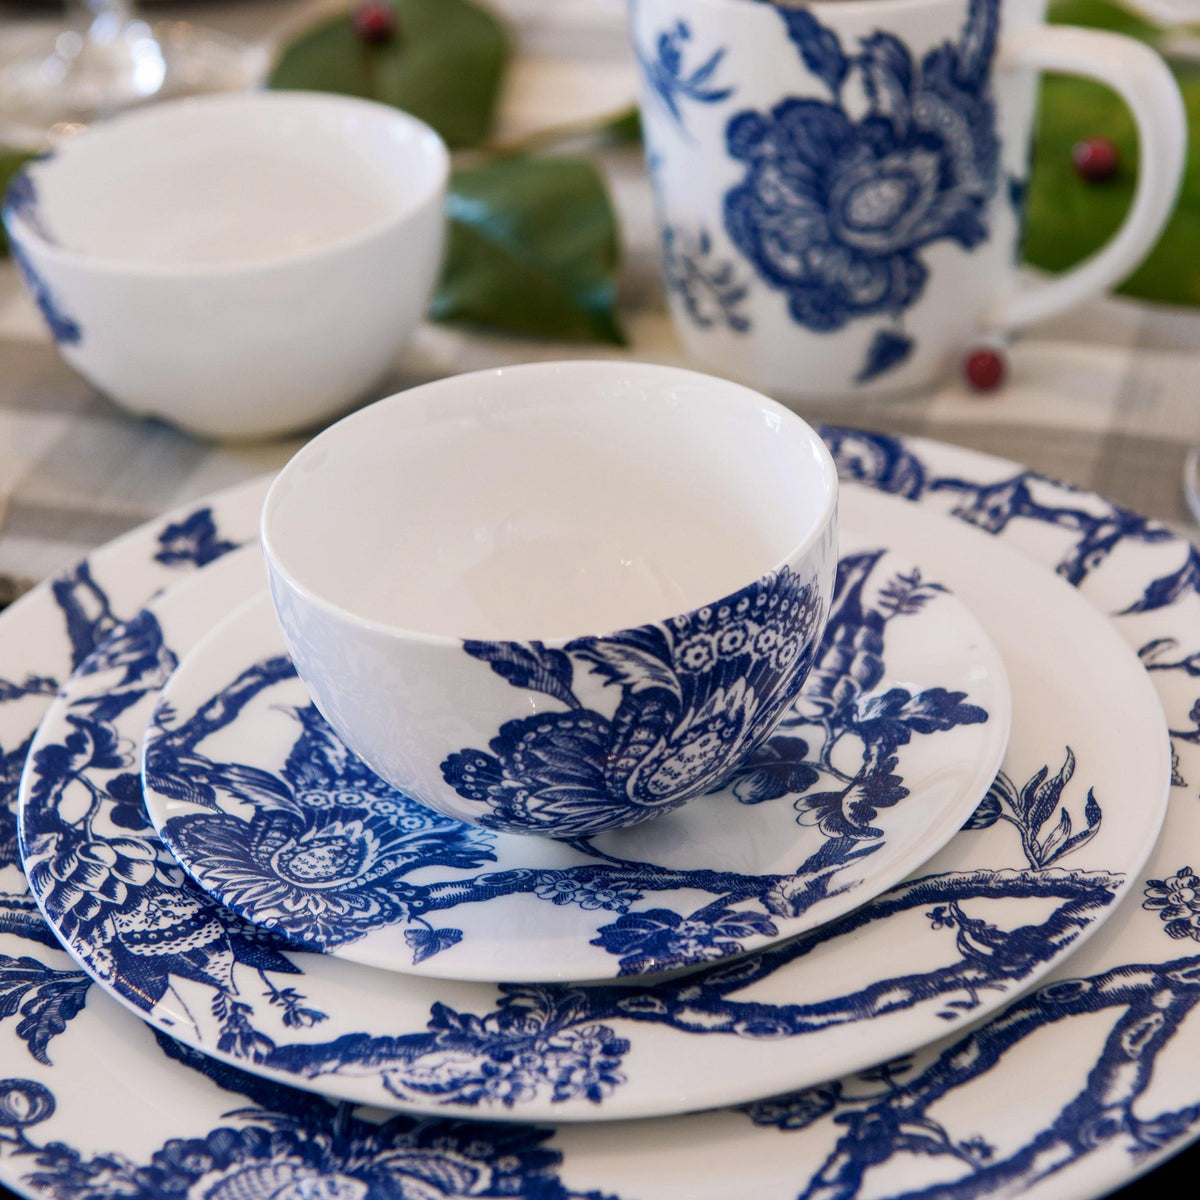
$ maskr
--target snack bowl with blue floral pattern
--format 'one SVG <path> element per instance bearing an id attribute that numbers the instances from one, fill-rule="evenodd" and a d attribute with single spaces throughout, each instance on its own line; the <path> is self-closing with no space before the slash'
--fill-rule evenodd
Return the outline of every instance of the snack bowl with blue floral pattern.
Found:
<path id="1" fill-rule="evenodd" d="M 206 437 L 263 437 L 301 429 L 339 414 L 369 394 L 391 370 L 424 313 L 440 268 L 449 156 L 440 136 L 424 122 L 391 107 L 351 97 L 299 92 L 254 92 L 186 98 L 131 111 L 68 140 L 51 156 L 28 163 L 6 190 L 2 214 L 13 258 L 64 359 L 100 391 L 136 414 L 158 416 Z"/>
<path id="2" fill-rule="evenodd" d="M 347 417 L 305 446 L 282 471 L 263 505 L 262 535 L 273 602 L 289 652 L 317 708 L 346 745 L 385 781 L 447 816 L 500 831 L 571 839 L 642 823 L 721 786 L 766 738 L 794 702 L 812 665 L 828 617 L 836 566 L 837 482 L 832 460 L 816 433 L 793 413 L 751 389 L 693 372 L 642 364 L 575 362 L 528 365 L 453 377 L 398 394 Z"/>

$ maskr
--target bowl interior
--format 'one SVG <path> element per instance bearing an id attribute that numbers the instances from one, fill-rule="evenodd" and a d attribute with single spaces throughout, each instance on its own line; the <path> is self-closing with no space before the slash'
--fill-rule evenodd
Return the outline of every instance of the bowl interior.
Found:
<path id="1" fill-rule="evenodd" d="M 33 165 L 37 228 L 46 239 L 67 250 L 114 263 L 135 266 L 207 268 L 266 261 L 333 244 L 387 226 L 439 192 L 445 171 L 445 150 L 437 136 L 421 122 L 383 106 L 340 97 L 300 93 L 252 93 L 167 103 L 129 114 L 70 141 L 51 159 Z"/>
<path id="2" fill-rule="evenodd" d="M 302 449 L 279 477 L 263 511 L 264 546 L 276 569 L 317 600 L 354 616 L 398 630 L 437 636 L 502 640 L 553 639 L 609 632 L 685 613 L 731 594 L 789 559 L 824 530 L 837 503 L 834 468 L 816 434 L 794 414 L 748 388 L 692 372 L 627 364 L 573 363 L 530 366 L 454 377 L 392 397 L 343 420 Z"/>

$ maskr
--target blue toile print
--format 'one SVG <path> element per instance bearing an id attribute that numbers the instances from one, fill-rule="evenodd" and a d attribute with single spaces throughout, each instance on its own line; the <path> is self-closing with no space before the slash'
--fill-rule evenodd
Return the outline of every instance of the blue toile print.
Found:
<path id="1" fill-rule="evenodd" d="M 719 47 L 702 61 L 694 64 L 684 64 L 692 32 L 688 22 L 680 20 L 657 36 L 653 55 L 637 50 L 637 58 L 647 86 L 662 104 L 681 130 L 685 128 L 684 101 L 712 105 L 728 99 L 735 90 L 714 80 L 727 51 Z"/>
<path id="2" fill-rule="evenodd" d="M 146 785 L 156 801 L 184 801 L 192 810 L 165 818 L 161 834 L 182 865 L 217 901 L 295 944 L 334 953 L 389 925 L 400 925 L 414 965 L 476 937 L 470 915 L 488 901 L 522 895 L 620 920 L 596 927 L 591 943 L 618 958 L 622 976 L 712 961 L 782 936 L 778 924 L 858 886 L 862 875 L 838 876 L 836 872 L 885 848 L 886 836 L 871 820 L 909 795 L 897 764 L 897 748 L 958 726 L 984 724 L 989 713 L 947 688 L 882 688 L 889 624 L 920 613 L 946 591 L 913 569 L 881 574 L 882 550 L 844 557 L 835 581 L 833 615 L 805 696 L 783 722 L 787 732 L 769 739 L 731 779 L 733 798 L 747 805 L 790 801 L 797 823 L 817 828 L 822 837 L 797 850 L 793 873 L 746 873 L 699 862 L 686 868 L 603 851 L 586 839 L 574 840 L 579 865 L 531 866 L 528 853 L 497 865 L 497 835 L 441 816 L 381 781 L 348 750 L 312 705 L 274 702 L 271 709 L 290 714 L 298 731 L 279 769 L 270 753 L 251 762 L 214 760 L 205 754 L 206 741 L 237 724 L 253 698 L 296 681 L 287 656 L 261 660 L 184 715 L 162 702 L 150 723 L 144 757 Z M 571 654 L 534 644 L 486 643 L 478 649 L 495 672 L 516 685 L 528 683 L 568 706 L 574 698 Z M 430 923 L 464 905 L 466 930 Z M 848 742 L 852 752 L 839 756 L 850 772 L 835 767 L 830 756 Z M 864 584 L 880 573 L 871 601 L 864 600 Z M 672 893 L 669 911 L 655 893 Z M 704 899 L 689 911 L 688 892 Z"/>
<path id="3" fill-rule="evenodd" d="M 664 225 L 662 237 L 662 249 L 665 281 L 668 289 L 679 297 L 690 320 L 700 328 L 725 327 L 735 333 L 746 333 L 751 327 L 751 322 L 742 309 L 747 296 L 747 287 L 735 274 L 734 264 L 726 260 L 715 260 L 712 237 L 705 228 L 693 236 L 680 226 Z"/>
<path id="4" fill-rule="evenodd" d="M 2 214 L 5 221 L 12 217 L 19 217 L 45 241 L 57 245 L 57 241 L 42 219 L 40 208 L 38 187 L 28 166 L 15 173 L 3 196 Z M 50 151 L 35 156 L 34 162 L 45 162 L 54 157 Z"/>
<path id="5" fill-rule="evenodd" d="M 996 40 L 999 0 L 973 0 L 960 39 L 937 46 L 918 61 L 895 35 L 879 31 L 863 39 L 854 54 L 808 10 L 777 9 L 807 68 L 822 80 L 831 98 L 786 98 L 768 111 L 743 110 L 729 120 L 726 136 L 728 154 L 744 166 L 744 177 L 725 196 L 724 217 L 728 235 L 768 284 L 786 293 L 792 319 L 814 332 L 834 332 L 854 320 L 877 314 L 898 315 L 921 296 L 928 272 L 919 252 L 932 242 L 951 241 L 970 251 L 987 239 L 986 210 L 997 184 L 998 143 L 989 81 Z M 865 96 L 866 112 L 857 117 L 849 109 L 845 89 L 852 78 Z M 878 374 L 886 357 L 880 352 L 867 362 L 866 375 Z"/>
<path id="6" fill-rule="evenodd" d="M 37 306 L 55 341 L 61 345 L 77 345 L 82 341 L 83 333 L 81 326 L 63 307 L 60 300 L 36 269 L 27 254 L 15 240 L 10 239 L 9 246 L 10 252 L 28 291 Z"/>
<path id="7" fill-rule="evenodd" d="M 1148 879 L 1144 892 L 1143 908 L 1156 912 L 1163 922 L 1165 932 L 1171 937 L 1177 939 L 1189 939 L 1200 942 L 1200 879 L 1189 866 L 1183 866 L 1174 874 L 1164 879 Z"/>
<path id="8" fill-rule="evenodd" d="M 914 341 L 905 334 L 885 329 L 877 332 L 870 344 L 865 362 L 855 378 L 856 383 L 866 383 L 893 369 L 908 359 L 914 347 Z"/>
<path id="9" fill-rule="evenodd" d="M 536 644 L 465 641 L 465 652 L 483 661 L 514 686 L 543 692 L 565 707 L 505 722 L 486 750 L 466 748 L 449 756 L 441 766 L 445 779 L 463 798 L 480 803 L 479 824 L 507 832 L 540 832 L 560 838 L 579 837 L 663 815 L 720 780 L 766 737 L 796 697 L 813 661 L 824 604 L 817 590 L 786 566 L 719 602 L 661 625 L 649 625 L 608 636 L 575 639 L 559 650 Z M 585 707 L 573 690 L 576 669 L 582 666 L 619 691 L 620 699 L 612 719 Z"/>
<path id="10" fill-rule="evenodd" d="M 237 544 L 221 537 L 218 533 L 211 508 L 200 507 L 179 521 L 170 523 L 158 535 L 159 548 L 154 557 L 156 561 L 165 565 L 176 566 L 186 564 L 198 567 L 205 566 L 227 553 L 237 548 Z"/>
<path id="11" fill-rule="evenodd" d="M 742 1134 L 716 1130 L 711 1155 L 737 1171 L 756 1153 L 781 1164 L 777 1191 L 806 1200 L 859 1200 L 902 1193 L 910 1200 L 978 1200 L 988 1196 L 1092 1192 L 1119 1182 L 1200 1131 L 1200 1105 L 1188 1081 L 1200 989 L 1200 955 L 1185 953 L 1197 938 L 1200 881 L 1188 866 L 1160 860 L 1145 885 L 1144 954 L 1130 956 L 1124 932 L 1094 971 L 1045 983 L 1008 1006 L 1000 1016 L 922 1052 L 847 1078 L 744 1106 Z M 87 1039 L 64 1039 L 36 1080 L 10 1067 L 0 1085 L 0 1146 L 6 1183 L 57 1200 L 160 1200 L 311 1196 L 342 1200 L 535 1197 L 539 1200 L 619 1200 L 609 1191 L 579 1191 L 570 1180 L 603 1183 L 604 1163 L 544 1127 L 382 1115 L 254 1077 L 158 1033 L 136 1083 L 112 1075 L 98 1023 Z M 882 435 L 826 430 L 843 477 L 931 504 L 954 503 L 956 515 L 1011 543 L 1029 532 L 1045 558 L 1076 585 L 1104 567 L 1109 556 L 1147 564 L 1133 595 L 1113 605 L 1159 617 L 1142 652 L 1149 670 L 1175 672 L 1182 683 L 1200 676 L 1200 655 L 1186 611 L 1199 586 L 1187 543 L 1126 511 L 1024 471 L 941 469 L 935 450 Z M 915 880 L 886 899 L 891 911 L 929 912 L 931 935 L 951 938 L 962 959 L 944 972 L 889 982 L 857 998 L 860 1010 L 908 1000 L 918 986 L 988 988 L 1029 970 L 1022 952 L 1068 937 L 1106 885 L 1100 874 L 1066 871 L 1059 862 L 1051 870 Z M 801 1011 L 736 999 L 736 988 L 763 976 L 744 961 L 705 972 L 703 991 L 687 981 L 667 989 L 604 989 L 609 1004 L 653 1021 L 663 1014 L 749 1036 L 771 1037 L 776 1020 Z M 69 1018 L 82 982 L 33 945 L 37 958 L 0 959 L 0 1012 L 8 1028 L 30 1014 L 44 1031 Z M 116 622 L 103 589 L 86 569 L 73 572 L 54 595 L 70 631 L 56 658 L 80 660 Z M 1019 908 L 1022 880 L 1028 897 L 1063 899 L 1049 926 L 978 941 L 975 916 L 964 928 L 948 907 L 1007 890 Z M 980 818 L 1042 848 L 1061 820 L 1054 809 L 1037 821 L 1039 788 L 1062 774 L 1061 758 L 1008 790 Z M 71 1115 L 89 1084 L 140 1104 L 159 1104 L 172 1114 L 165 1132 L 97 1135 L 94 1123 Z M 689 1121 L 654 1125 L 655 1155 L 681 1173 L 670 1185 L 687 1188 L 696 1151 Z M 55 691 L 56 664 L 0 684 L 0 706 L 47 699 Z M 1051 1061 L 1054 1086 L 1028 1093 L 1021 1122 L 1009 1122 L 1010 1081 Z M 1184 749 L 1196 743 L 1188 729 L 1193 692 L 1167 708 Z M 8 725 L 3 763 L 11 763 L 33 730 Z M 2 813 L 12 807 L 16 782 L 7 766 Z M 549 1008 L 526 994 L 526 1009 L 539 1020 Z M 129 809 L 133 792 L 123 784 L 113 804 Z M 839 1003 L 808 1015 L 836 1021 Z M 452 1034 L 443 1064 L 455 1060 Z M 778 761 L 799 761 L 784 747 Z"/>

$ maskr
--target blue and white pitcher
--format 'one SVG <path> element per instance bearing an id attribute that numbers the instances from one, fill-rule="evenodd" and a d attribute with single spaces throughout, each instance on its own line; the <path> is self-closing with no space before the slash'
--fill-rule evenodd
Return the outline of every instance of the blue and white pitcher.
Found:
<path id="1" fill-rule="evenodd" d="M 688 353 L 698 361 L 778 395 L 797 398 L 912 390 L 932 383 L 981 337 L 1009 332 L 1062 311 L 1122 280 L 1150 250 L 1173 206 L 1185 158 L 1186 120 L 1178 88 L 1162 60 L 1145 45 L 1112 33 L 1044 24 L 1044 0 L 837 0 L 800 7 L 745 0 L 631 0 L 631 35 L 642 70 L 642 111 L 648 165 L 654 182 L 672 316 Z M 1020 285 L 1017 274 L 1039 70 L 1088 75 L 1114 88 L 1130 105 L 1140 136 L 1139 175 L 1131 211 L 1111 241 L 1086 262 L 1048 282 Z"/>

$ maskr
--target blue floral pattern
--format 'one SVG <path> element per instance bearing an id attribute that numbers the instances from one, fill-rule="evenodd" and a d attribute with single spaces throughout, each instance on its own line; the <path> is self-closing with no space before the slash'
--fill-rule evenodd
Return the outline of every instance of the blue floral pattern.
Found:
<path id="1" fill-rule="evenodd" d="M 747 287 L 736 278 L 733 263 L 726 261 L 713 261 L 713 245 L 711 235 L 703 228 L 694 237 L 680 227 L 667 224 L 663 227 L 662 248 L 665 281 L 668 289 L 679 297 L 690 320 L 699 327 L 707 329 L 722 325 L 735 333 L 747 333 L 752 323 L 741 309 L 747 295 Z"/>
<path id="2" fill-rule="evenodd" d="M 196 1044 L 330 1091 L 346 1078 L 361 1095 L 364 1081 L 408 1105 L 500 1108 L 577 1101 L 598 1105 L 625 1083 L 630 1037 L 615 1022 L 659 1024 L 694 1036 L 801 1037 L 915 1005 L 937 1004 L 948 1022 L 978 1009 L 982 989 L 1029 975 L 1112 903 L 1121 880 L 1104 871 L 1009 872 L 977 871 L 914 879 L 854 914 L 756 957 L 718 963 L 780 916 L 802 910 L 812 892 L 828 885 L 829 868 L 871 843 L 875 813 L 903 796 L 894 775 L 896 749 L 914 738 L 985 718 L 945 689 L 878 688 L 887 624 L 926 607 L 940 591 L 912 571 L 886 581 L 871 609 L 862 604 L 862 586 L 880 557 L 868 552 L 843 560 L 826 636 L 815 659 L 808 708 L 796 721 L 826 727 L 830 743 L 853 731 L 866 748 L 859 773 L 847 780 L 832 763 L 807 762 L 794 728 L 735 783 L 744 803 L 760 803 L 792 779 L 806 787 L 832 776 L 834 787 L 795 800 L 798 813 L 815 810 L 832 833 L 811 878 L 779 879 L 741 891 L 723 876 L 718 897 L 704 909 L 686 915 L 662 907 L 622 912 L 600 930 L 600 942 L 630 972 L 651 961 L 682 965 L 714 963 L 706 972 L 645 988 L 504 985 L 494 1009 L 468 1013 L 435 1003 L 423 1030 L 345 1033 L 329 1041 L 293 1040 L 263 1026 L 272 1014 L 284 1031 L 319 1026 L 325 1014 L 295 987 L 281 987 L 275 977 L 305 973 L 283 944 L 235 918 L 156 857 L 162 847 L 147 828 L 109 835 L 115 842 L 92 889 L 91 862 L 76 876 L 77 850 L 87 850 L 116 812 L 129 813 L 128 754 L 118 730 L 91 715 L 114 680 L 157 666 L 160 656 L 148 654 L 153 613 L 135 617 L 136 639 L 117 633 L 100 651 L 104 672 L 84 670 L 71 694 L 60 741 L 50 738 L 36 750 L 27 808 L 26 863 L 49 915 L 93 975 L 148 1016 L 176 976 L 207 988 L 217 1035 L 199 1034 Z M 922 975 L 878 980 L 852 994 L 807 1004 L 762 1004 L 742 993 L 825 943 L 893 914 L 931 908 L 945 910 L 937 925 L 952 947 L 948 964 Z M 573 670 L 567 651 L 508 646 L 488 661 L 503 678 L 536 679 L 547 694 L 569 693 Z M 970 912 L 973 903 L 996 897 L 1049 902 L 1054 915 L 1043 925 L 1008 928 Z M 284 788 L 276 776 L 242 769 L 237 784 L 273 804 L 295 791 L 313 746 L 304 742 Z M 184 737 L 174 784 L 202 803 L 217 777 Z M 291 665 L 270 659 L 204 712 L 210 722 Z M 700 629 L 685 621 L 677 630 L 684 648 L 720 634 L 699 613 Z M 617 911 L 627 897 L 616 887 L 592 892 Z M 248 997 L 247 974 L 266 984 L 266 1006 Z M 703 671 L 716 651 L 685 653 L 685 662 Z M 323 845 L 312 855 L 319 864 L 343 857 Z M 548 879 L 537 873 L 519 886 L 545 889 Z M 134 728 L 137 713 L 123 709 L 119 718 Z M 423 930 L 434 953 L 440 930 Z M 312 779 L 326 777 L 323 759 Z"/>
<path id="3" fill-rule="evenodd" d="M 296 680 L 288 657 L 265 659 L 244 670 L 220 692 L 189 702 L 187 714 L 162 700 L 150 724 L 144 750 L 145 782 L 157 806 L 183 800 L 190 808 L 160 822 L 169 849 L 209 894 L 253 922 L 313 950 L 336 951 L 387 925 L 401 924 L 414 966 L 481 933 L 432 923 L 442 913 L 522 894 L 585 912 L 630 914 L 616 925 L 572 926 L 574 936 L 617 957 L 620 975 L 652 973 L 736 954 L 796 931 L 787 925 L 824 902 L 857 889 L 862 876 L 837 873 L 883 848 L 885 832 L 870 823 L 879 812 L 908 797 L 896 751 L 914 739 L 989 720 L 987 711 L 946 688 L 882 690 L 888 623 L 923 612 L 945 590 L 923 579 L 918 570 L 882 571 L 885 551 L 872 551 L 844 557 L 835 579 L 833 616 L 804 699 L 781 723 L 788 733 L 770 739 L 731 779 L 735 799 L 750 806 L 792 797 L 797 823 L 818 826 L 823 838 L 796 855 L 802 860 L 792 874 L 738 872 L 702 864 L 686 868 L 640 860 L 628 846 L 619 857 L 581 839 L 572 844 L 581 864 L 545 870 L 529 866 L 529 853 L 482 873 L 473 868 L 497 862 L 495 834 L 441 817 L 383 783 L 346 749 L 313 706 L 275 701 L 300 727 L 281 770 L 268 769 L 270 754 L 250 762 L 215 761 L 202 751 L 207 739 L 231 728 L 254 698 Z M 512 646 L 488 661 L 507 678 L 538 678 L 540 689 L 567 698 L 573 669 L 566 652 Z M 530 722 L 534 730 L 601 731 L 600 718 L 577 709 Z M 707 667 L 712 633 L 684 640 L 686 660 Z M 681 911 L 637 907 L 646 898 L 665 891 Z M 726 629 L 715 641 L 758 640 L 764 630 Z M 848 743 L 843 768 L 858 759 L 860 770 L 838 769 L 831 757 Z M 659 932 L 648 941 L 631 935 L 648 920 Z M 692 912 L 685 911 L 688 893 L 708 898 Z M 863 588 L 878 574 L 880 581 L 869 600 Z"/>
<path id="4" fill-rule="evenodd" d="M 887 1172 L 901 1169 L 909 1200 L 957 1200 L 1027 1191 L 1050 1179 L 1082 1193 L 1098 1178 L 1114 1187 L 1161 1155 L 1186 1145 L 1200 1128 L 1196 1089 L 1163 1098 L 1151 1083 L 1190 1081 L 1190 1060 L 1179 1036 L 1200 1005 L 1200 957 L 1170 957 L 1147 942 L 1144 960 L 1116 959 L 1090 976 L 1058 978 L 1010 1005 L 1001 1016 L 920 1054 L 862 1075 L 745 1107 L 751 1136 L 725 1135 L 730 1155 L 764 1154 L 788 1165 L 787 1192 L 806 1197 L 893 1195 Z M 0 1091 L 0 1147 L 5 1181 L 60 1200 L 175 1200 L 201 1193 L 215 1200 L 324 1191 L 339 1199 L 527 1196 L 539 1200 L 617 1200 L 606 1192 L 577 1192 L 564 1183 L 575 1165 L 574 1150 L 557 1149 L 547 1129 L 396 1117 L 377 1122 L 358 1109 L 253 1077 L 158 1034 L 163 1062 L 148 1063 L 144 1099 L 169 1107 L 179 1132 L 154 1148 L 144 1135 L 98 1150 L 92 1126 L 70 1115 L 83 1087 L 123 1085 L 68 1044 L 43 1082 L 17 1077 L 11 1046 Z M 1060 531 L 1059 569 L 1076 583 L 1093 575 L 1115 551 L 1157 549 L 1178 563 L 1164 566 L 1123 609 L 1164 614 L 1146 657 L 1151 669 L 1193 678 L 1196 649 L 1175 640 L 1194 624 L 1176 607 L 1191 600 L 1200 582 L 1188 544 L 1125 509 L 1090 502 L 1029 472 L 936 474 L 936 455 L 895 438 L 828 429 L 845 478 L 860 478 L 887 492 L 956 504 L 956 515 L 997 533 L 1030 531 L 1049 562 L 1048 532 Z M 987 1085 L 994 1067 L 1018 1071 L 1043 1058 L 1047 1038 L 1086 1037 L 1087 1069 L 1058 1083 L 1049 1102 L 1038 1095 L 1019 1134 L 972 1103 L 959 1110 L 957 1097 Z M 70 640 L 36 676 L 0 687 L 0 701 L 53 695 L 52 675 L 83 648 L 81 608 Z M 656 1146 L 663 1168 L 685 1168 L 693 1151 L 663 1125 Z M 54 969 L 42 963 L 48 928 L 18 935 L 35 943 L 30 978 L 52 979 Z M 33 732 L 14 721 L 7 726 L 5 758 L 11 758 Z M 1169 709 L 1186 751 L 1189 697 Z M 813 1136 L 779 1154 L 772 1139 L 807 1128 Z M 218 1121 L 211 1118 L 214 1087 L 220 1104 L 240 1110 Z M 5 921 L 19 897 L 0 897 Z M 603 1172 L 592 1158 L 588 1179 Z M 15 781 L 3 793 L 11 805 Z"/>
<path id="5" fill-rule="evenodd" d="M 430 867 L 472 868 L 494 860 L 491 838 L 485 832 L 442 816 L 389 787 L 343 747 L 312 705 L 294 713 L 303 731 L 279 776 L 231 766 L 220 772 L 190 749 L 209 730 L 192 722 L 183 733 L 157 737 L 148 747 L 146 769 L 155 789 L 166 795 L 212 806 L 218 787 L 257 803 L 262 817 L 250 824 L 217 810 L 174 823 L 171 838 L 201 884 L 237 911 L 276 914 L 273 924 L 295 944 L 328 950 L 361 937 L 365 931 L 415 916 L 425 908 L 421 889 L 404 882 L 412 871 Z M 255 683 L 292 673 L 288 661 L 257 668 L 255 679 L 241 678 L 231 688 L 234 699 L 225 715 L 233 715 Z M 416 930 L 411 944 L 416 962 L 459 940 L 459 930 L 440 930 L 441 945 Z M 160 714 L 160 730 L 171 714 Z"/>
<path id="6" fill-rule="evenodd" d="M 847 53 L 836 35 L 805 8 L 776 9 L 806 65 L 827 87 L 831 99 L 786 98 L 766 112 L 750 109 L 735 114 L 727 124 L 727 153 L 745 168 L 744 178 L 724 197 L 724 218 L 729 237 L 768 284 L 786 293 L 792 319 L 814 332 L 835 332 L 852 321 L 879 314 L 898 316 L 921 296 L 928 274 L 919 252 L 930 243 L 949 240 L 970 251 L 989 237 L 985 212 L 997 185 L 998 142 L 989 85 L 998 21 L 998 0 L 973 0 L 959 41 L 942 43 L 918 61 L 895 35 L 880 30 L 863 39 L 857 53 Z M 875 349 L 862 374 L 868 380 L 903 361 L 897 341 Z M 852 77 L 866 97 L 866 112 L 853 117 L 842 94 Z"/>
<path id="7" fill-rule="evenodd" d="M 232 1121 L 201 1136 L 171 1139 L 140 1164 L 110 1153 L 89 1157 L 60 1141 L 36 1145 L 27 1131 L 52 1117 L 57 1104 L 50 1090 L 30 1079 L 0 1080 L 0 1137 L 28 1159 L 27 1183 L 55 1200 L 94 1200 L 119 1195 L 129 1200 L 180 1200 L 200 1193 L 212 1200 L 263 1200 L 267 1197 L 318 1197 L 322 1200 L 509 1200 L 520 1195 L 535 1200 L 606 1200 L 598 1193 L 568 1193 L 554 1174 L 562 1155 L 545 1146 L 551 1133 L 522 1126 L 434 1123 L 399 1115 L 377 1123 L 275 1085 L 257 1084 L 238 1072 L 185 1058 L 186 1064 L 246 1099 L 273 1102 L 271 1110 L 258 1109 L 248 1124 L 245 1113 L 228 1115 Z"/>
<path id="8" fill-rule="evenodd" d="M 37 306 L 55 341 L 61 345 L 77 345 L 82 341 L 83 331 L 78 322 L 68 314 L 50 287 L 37 271 L 28 255 L 16 240 L 9 238 L 9 250 L 27 290 Z"/>
<path id="9" fill-rule="evenodd" d="M 1200 879 L 1189 866 L 1183 866 L 1173 875 L 1165 879 L 1147 879 L 1144 895 L 1143 908 L 1157 912 L 1164 924 L 1164 930 L 1170 937 L 1178 939 L 1189 939 L 1200 942 Z"/>
<path id="10" fill-rule="evenodd" d="M 28 291 L 38 307 L 56 342 L 68 345 L 78 344 L 82 339 L 82 331 L 78 323 L 66 313 L 50 288 L 34 267 L 28 255 L 10 231 L 9 250 Z M 45 241 L 54 244 L 55 240 L 43 223 L 39 213 L 37 187 L 30 171 L 26 167 L 12 179 L 4 196 L 3 215 L 7 224 L 9 217 L 19 217 Z M 43 160 L 51 155 L 42 155 Z"/>
<path id="11" fill-rule="evenodd" d="M 816 588 L 785 566 L 714 605 L 669 621 L 607 636 L 575 639 L 559 651 L 537 644 L 467 641 L 463 647 L 516 687 L 538 690 L 563 704 L 565 711 L 550 711 L 506 722 L 485 751 L 469 748 L 450 755 L 441 766 L 446 780 L 462 797 L 481 804 L 480 825 L 509 832 L 537 832 L 564 838 L 584 836 L 659 816 L 714 786 L 766 738 L 797 695 L 812 663 L 826 605 Z M 620 691 L 620 702 L 612 719 L 584 707 L 572 690 L 576 664 L 584 666 Z"/>
<path id="12" fill-rule="evenodd" d="M 169 523 L 159 535 L 159 549 L 155 556 L 156 561 L 168 565 L 190 564 L 198 567 L 205 566 L 237 547 L 235 543 L 220 537 L 217 531 L 211 508 L 204 506 L 195 510 L 180 521 Z"/>
<path id="13" fill-rule="evenodd" d="M 722 48 L 717 49 L 703 62 L 689 69 L 684 63 L 686 47 L 692 36 L 691 27 L 686 20 L 677 20 L 671 28 L 660 33 L 656 39 L 653 56 L 637 50 L 638 61 L 648 88 L 661 102 L 681 130 L 685 128 L 683 101 L 711 105 L 719 103 L 732 96 L 734 89 L 713 82 L 726 51 Z"/>

